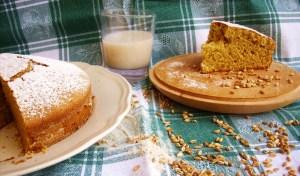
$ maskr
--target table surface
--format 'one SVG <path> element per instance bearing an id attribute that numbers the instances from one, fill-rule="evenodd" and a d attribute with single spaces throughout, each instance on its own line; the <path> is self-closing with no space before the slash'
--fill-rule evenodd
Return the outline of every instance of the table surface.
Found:
<path id="1" fill-rule="evenodd" d="M 48 168 L 29 174 L 34 176 L 45 175 L 175 175 L 174 171 L 167 165 L 160 167 L 153 166 L 145 152 L 138 152 L 140 148 L 146 147 L 142 141 L 132 144 L 126 140 L 136 136 L 144 136 L 155 135 L 159 137 L 160 149 L 177 160 L 181 159 L 199 169 L 209 169 L 227 175 L 234 175 L 239 172 L 243 175 L 251 175 L 245 169 L 246 165 L 241 152 L 253 157 L 250 163 L 256 160 L 260 163 L 254 167 L 253 173 L 273 172 L 273 175 L 280 175 L 289 173 L 285 167 L 292 166 L 300 176 L 300 155 L 300 125 L 285 125 L 288 120 L 300 120 L 300 100 L 288 106 L 269 112 L 245 116 L 207 112 L 183 106 L 168 99 L 155 90 L 150 81 L 146 79 L 133 85 L 135 105 L 119 127 L 104 139 L 100 145 L 96 144 L 76 156 Z M 273 0 L 226 1 L 216 0 L 212 3 L 205 0 L 197 0 L 155 1 L 151 0 L 131 1 L 104 0 L 50 1 L 10 1 L 0 2 L 0 52 L 7 52 L 38 55 L 46 57 L 68 61 L 81 61 L 101 65 L 102 61 L 100 47 L 101 35 L 99 14 L 103 8 L 132 8 L 152 10 L 156 15 L 156 26 L 151 66 L 163 59 L 180 54 L 199 52 L 202 44 L 206 41 L 210 22 L 214 20 L 222 20 L 240 24 L 253 28 L 269 36 L 276 40 L 277 46 L 273 59 L 282 62 L 300 71 L 300 34 L 300 4 L 298 0 L 277 1 Z M 295 147 L 291 150 L 288 159 L 286 154 L 281 154 L 281 149 L 277 147 L 271 148 L 267 138 L 263 136 L 263 131 L 270 131 L 271 135 L 279 127 L 284 127 L 288 136 L 288 143 Z M 206 161 L 198 161 L 193 158 L 199 153 L 198 144 L 205 145 L 200 149 L 203 155 L 222 155 L 233 165 L 227 166 Z M 183 139 L 193 151 L 192 155 L 180 153 L 181 147 L 172 142 L 167 131 L 169 126 L 173 129 L 172 134 Z M 214 149 L 213 141 L 217 139 L 224 147 L 221 152 Z M 235 135 L 226 135 L 224 132 L 230 126 Z M 260 124 L 261 128 L 252 130 L 255 124 Z M 224 131 L 220 134 L 213 132 L 218 129 Z M 221 127 L 223 122 L 229 126 Z M 187 118 L 191 120 L 183 120 Z"/>

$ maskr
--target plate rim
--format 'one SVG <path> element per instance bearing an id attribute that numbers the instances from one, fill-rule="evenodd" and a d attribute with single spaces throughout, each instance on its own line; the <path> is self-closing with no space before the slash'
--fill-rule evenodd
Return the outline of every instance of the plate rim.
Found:
<path id="1" fill-rule="evenodd" d="M 107 74 L 114 77 L 118 79 L 126 86 L 126 90 L 128 91 L 127 98 L 125 94 L 124 97 L 125 95 L 125 102 L 124 109 L 120 111 L 118 111 L 119 115 L 117 116 L 111 126 L 104 131 L 99 135 L 93 137 L 83 144 L 67 153 L 67 154 L 57 157 L 53 159 L 31 167 L 25 169 L 8 172 L 0 173 L 7 176 L 14 175 L 22 175 L 31 173 L 51 166 L 61 162 L 76 155 L 77 154 L 85 150 L 104 137 L 114 130 L 121 122 L 128 113 L 130 111 L 131 105 L 131 99 L 133 91 L 131 85 L 125 78 L 118 74 L 110 71 L 107 69 L 101 66 L 97 65 L 91 65 L 87 63 L 81 62 L 68 62 L 70 63 L 77 66 L 78 67 L 85 72 L 86 71 L 75 64 L 83 64 L 89 67 L 96 67 Z M 44 58 L 39 56 L 34 56 L 35 57 L 37 57 Z"/>

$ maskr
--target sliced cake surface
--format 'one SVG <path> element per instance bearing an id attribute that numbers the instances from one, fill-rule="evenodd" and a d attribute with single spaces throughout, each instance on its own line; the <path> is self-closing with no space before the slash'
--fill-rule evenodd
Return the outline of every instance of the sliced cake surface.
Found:
<path id="1" fill-rule="evenodd" d="M 0 84 L 0 129 L 8 124 L 8 123 L 12 121 L 12 116 L 10 112 L 10 110 L 6 102 L 6 100 L 4 96 L 4 92 L 3 94 L 1 83 Z"/>
<path id="2" fill-rule="evenodd" d="M 21 135 L 23 144 L 25 151 L 36 151 L 55 143 L 76 131 L 89 117 L 92 109 L 92 101 L 91 84 L 89 78 L 86 73 L 74 65 L 64 62 L 49 59 L 11 54 L 0 54 L 0 78 L 3 91 L 8 104 L 16 122 L 19 131 Z"/>
<path id="3" fill-rule="evenodd" d="M 233 24 L 228 22 L 218 21 L 213 21 L 211 24 L 208 39 L 206 43 L 202 45 L 201 52 L 202 61 L 201 64 L 201 71 L 204 73 L 219 71 L 223 71 L 251 69 L 264 69 L 269 67 L 272 61 L 272 55 L 275 49 L 275 43 L 273 39 L 253 29 L 243 26 L 237 24 Z"/>

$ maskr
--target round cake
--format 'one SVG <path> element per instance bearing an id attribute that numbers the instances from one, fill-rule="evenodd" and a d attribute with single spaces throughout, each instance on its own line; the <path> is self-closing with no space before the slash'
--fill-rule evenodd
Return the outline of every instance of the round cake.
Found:
<path id="1" fill-rule="evenodd" d="M 87 121 L 92 111 L 92 96 L 91 83 L 87 74 L 79 68 L 72 64 L 55 60 L 35 57 L 11 54 L 0 54 L 0 78 L 2 90 L 6 103 L 10 110 L 17 125 L 22 141 L 25 152 L 32 151 L 40 151 L 44 148 L 61 140 L 68 136 L 74 132 Z"/>

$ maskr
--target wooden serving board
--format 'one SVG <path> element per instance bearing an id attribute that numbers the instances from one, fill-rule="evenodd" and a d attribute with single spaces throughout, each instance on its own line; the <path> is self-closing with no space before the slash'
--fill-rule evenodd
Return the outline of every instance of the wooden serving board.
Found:
<path id="1" fill-rule="evenodd" d="M 149 75 L 150 79 L 156 88 L 168 97 L 176 101 L 185 105 L 204 110 L 224 113 L 243 114 L 249 114 L 270 111 L 287 105 L 295 101 L 300 98 L 300 73 L 290 68 L 283 64 L 274 61 L 268 70 L 252 70 L 236 72 L 219 72 L 207 74 L 201 74 L 199 68 L 201 57 L 197 54 L 189 54 L 187 55 L 182 55 L 169 58 L 158 63 L 150 70 Z"/>

